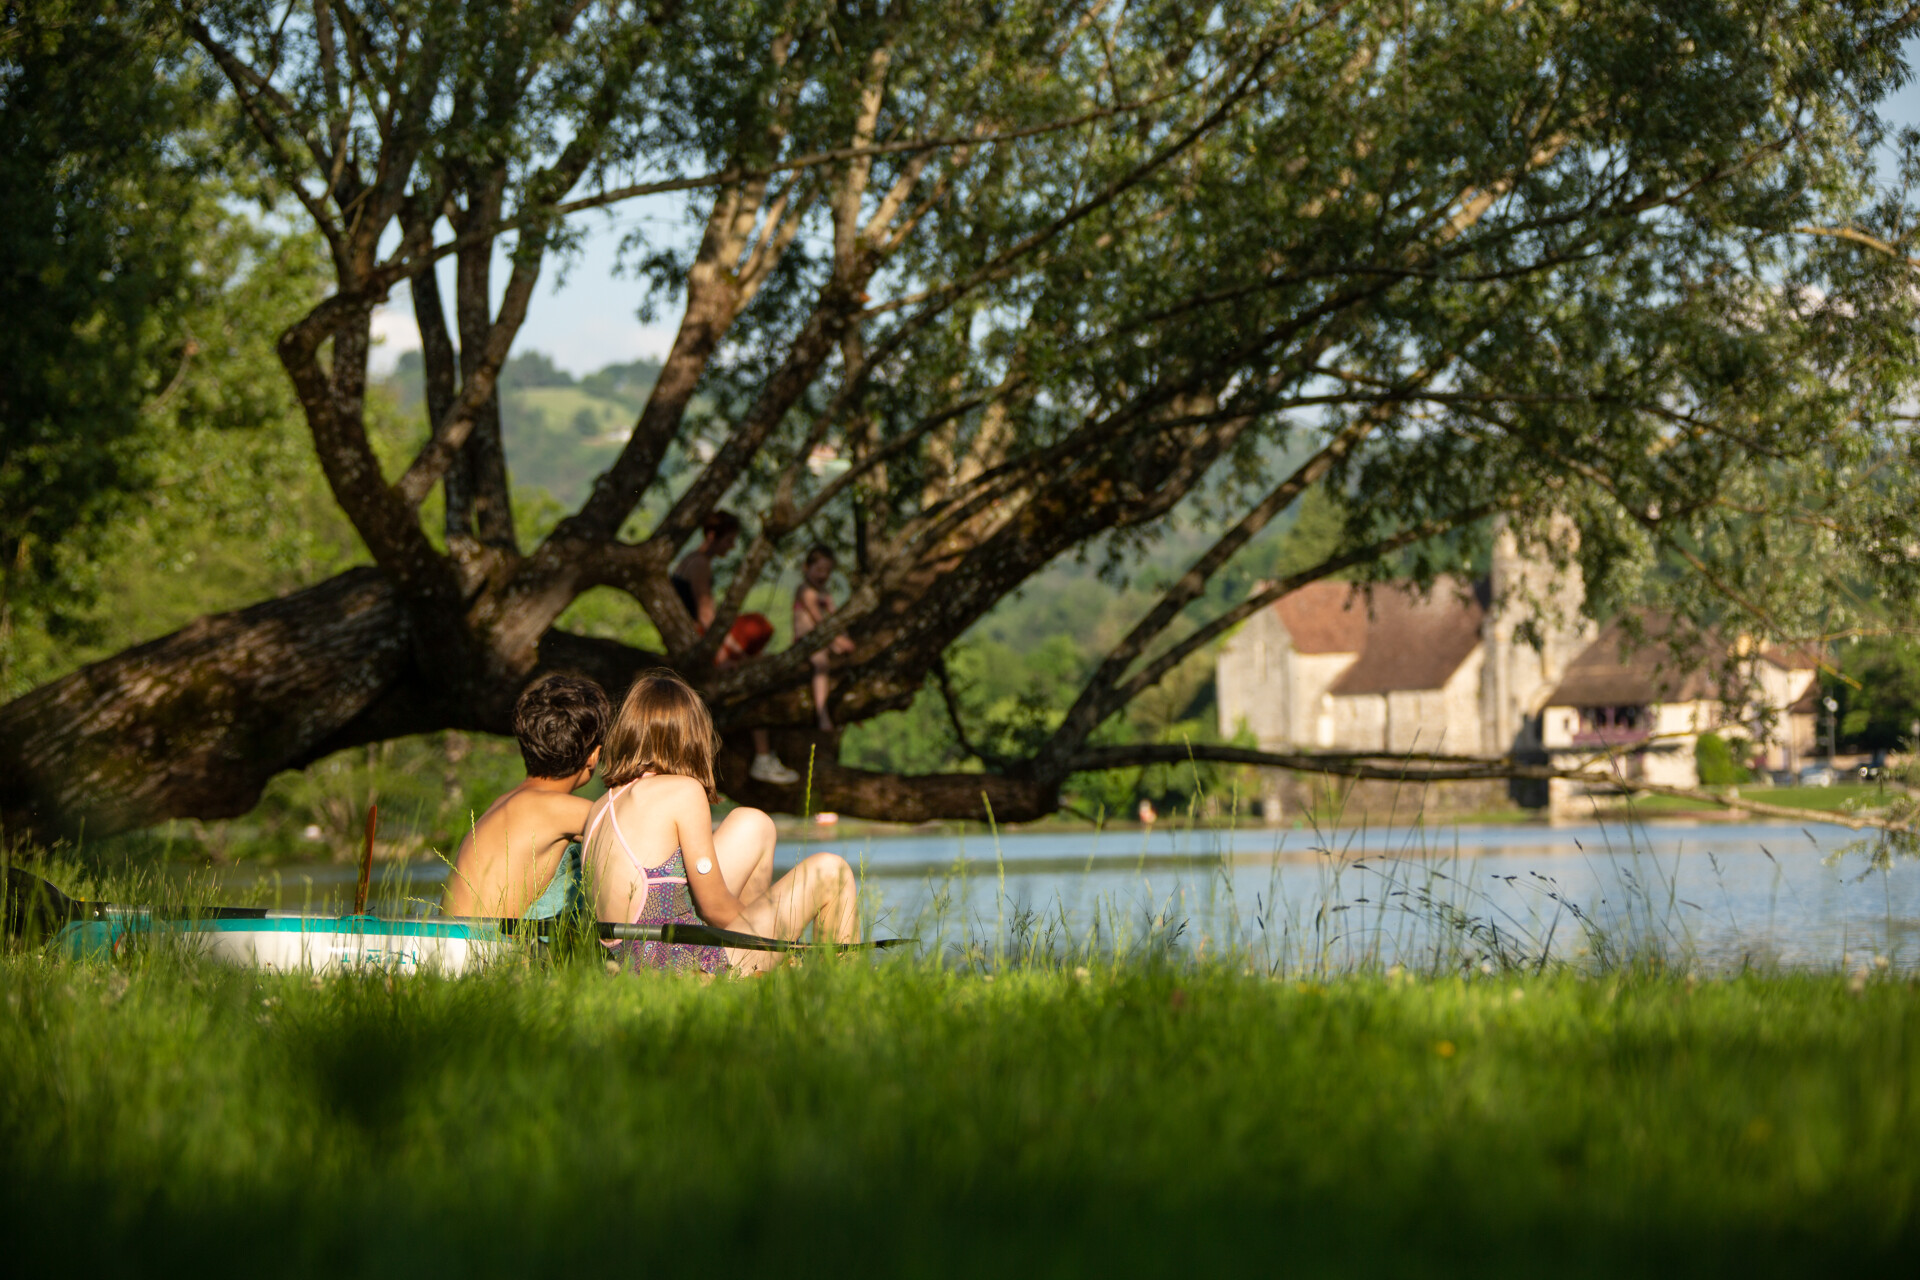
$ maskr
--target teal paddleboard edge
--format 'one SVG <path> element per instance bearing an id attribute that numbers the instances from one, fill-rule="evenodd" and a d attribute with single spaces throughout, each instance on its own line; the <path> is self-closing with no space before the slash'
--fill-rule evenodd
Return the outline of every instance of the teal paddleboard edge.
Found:
<path id="1" fill-rule="evenodd" d="M 146 934 L 177 934 L 295 933 L 350 938 L 376 938 L 397 937 L 476 941 L 497 939 L 497 933 L 490 927 L 442 921 L 395 921 L 369 916 L 191 920 L 169 921 L 134 916 L 111 920 L 75 922 L 62 927 L 49 946 L 74 959 L 106 959 L 131 936 Z"/>

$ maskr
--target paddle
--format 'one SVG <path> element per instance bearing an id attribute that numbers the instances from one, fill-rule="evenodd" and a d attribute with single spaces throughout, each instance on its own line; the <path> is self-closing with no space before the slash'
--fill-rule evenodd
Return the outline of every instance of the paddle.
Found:
<path id="1" fill-rule="evenodd" d="M 74 899 L 46 880 L 17 867 L 8 866 L 5 877 L 5 936 L 41 943 L 73 921 L 106 921 L 130 918 L 155 918 L 150 908 Z M 769 938 L 697 924 L 638 925 L 594 921 L 595 936 L 605 940 L 720 946 L 744 950 L 785 951 L 881 949 L 909 944 L 915 939 L 891 938 L 851 944 L 806 943 Z M 575 926 L 563 919 L 449 917 L 446 922 L 496 927 L 501 933 L 545 938 Z M 340 919 L 262 908 L 209 905 L 171 918 L 186 920 Z M 361 917 L 370 923 L 418 924 L 422 921 Z"/>
<path id="2" fill-rule="evenodd" d="M 364 914 L 369 893 L 377 820 L 377 804 L 370 804 L 367 814 L 364 849 L 357 880 L 353 914 Z"/>

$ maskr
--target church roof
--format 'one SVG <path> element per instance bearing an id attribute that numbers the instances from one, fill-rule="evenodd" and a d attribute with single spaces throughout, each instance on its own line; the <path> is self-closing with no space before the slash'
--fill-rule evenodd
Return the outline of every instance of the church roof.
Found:
<path id="1" fill-rule="evenodd" d="M 1359 653 L 1365 642 L 1369 621 L 1366 600 L 1351 583 L 1322 580 L 1307 584 L 1284 596 L 1272 606 L 1289 634 L 1295 651 L 1302 654 Z"/>
<path id="2" fill-rule="evenodd" d="M 1470 587 L 1459 579 L 1442 577 L 1424 595 L 1408 585 L 1396 584 L 1359 588 L 1344 582 L 1316 581 L 1284 596 L 1273 606 L 1299 654 L 1357 654 L 1328 691 L 1334 694 L 1378 694 L 1393 691 L 1441 688 L 1480 643 L 1487 597 L 1484 586 Z"/>
<path id="3" fill-rule="evenodd" d="M 1394 585 L 1374 588 L 1367 598 L 1372 611 L 1360 657 L 1329 687 L 1334 695 L 1381 694 L 1396 691 L 1441 689 L 1481 642 L 1486 603 L 1485 588 L 1469 585 L 1457 579 L 1441 577 L 1425 595 L 1408 586 Z"/>
<path id="4" fill-rule="evenodd" d="M 1816 648 L 1807 645 L 1771 646 L 1761 649 L 1760 656 L 1780 669 L 1788 671 L 1801 670 L 1818 670 L 1822 664 L 1822 657 Z"/>
<path id="5" fill-rule="evenodd" d="M 1790 714 L 1817 714 L 1821 708 L 1824 691 L 1817 680 L 1810 683 L 1797 699 L 1785 709 Z"/>
<path id="6" fill-rule="evenodd" d="M 1546 704 L 1554 706 L 1615 706 L 1697 701 L 1719 697 L 1713 675 L 1701 664 L 1686 668 L 1676 658 L 1665 639 L 1672 621 L 1659 613 L 1645 612 L 1639 615 L 1644 638 L 1635 647 L 1622 618 L 1613 620 L 1573 662 Z"/>

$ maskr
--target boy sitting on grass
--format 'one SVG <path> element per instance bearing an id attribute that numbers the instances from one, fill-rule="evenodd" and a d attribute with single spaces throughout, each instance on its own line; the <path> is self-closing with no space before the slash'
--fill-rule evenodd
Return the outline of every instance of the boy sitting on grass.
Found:
<path id="1" fill-rule="evenodd" d="M 442 905 L 449 916 L 548 918 L 561 914 L 578 882 L 576 845 L 593 802 L 572 794 L 592 777 L 611 716 L 609 702 L 594 680 L 553 674 L 525 689 L 515 705 L 514 727 L 528 775 L 525 781 L 494 801 L 460 845 Z"/>

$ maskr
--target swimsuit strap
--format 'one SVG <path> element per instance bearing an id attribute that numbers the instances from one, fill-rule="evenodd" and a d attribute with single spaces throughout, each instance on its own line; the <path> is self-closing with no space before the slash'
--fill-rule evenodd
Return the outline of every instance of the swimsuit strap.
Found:
<path id="1" fill-rule="evenodd" d="M 607 797 L 606 803 L 588 826 L 582 838 L 583 852 L 590 843 L 601 821 L 605 819 L 612 813 L 614 805 L 621 794 L 640 779 L 636 779 L 612 790 Z M 616 818 L 613 823 L 613 829 L 627 855 L 637 868 L 643 871 L 626 840 Z"/>

